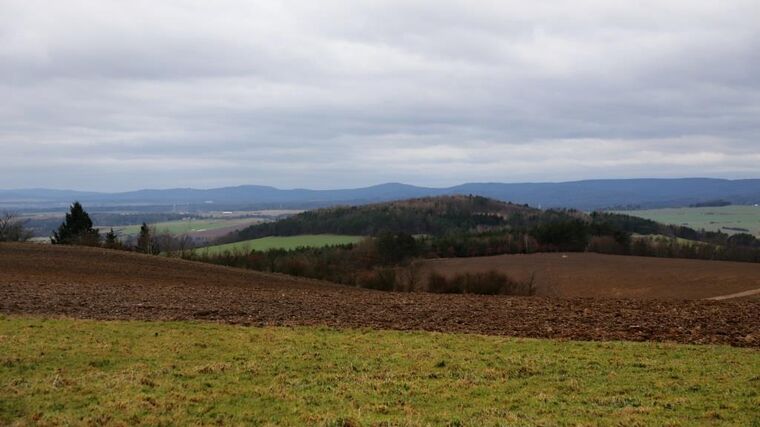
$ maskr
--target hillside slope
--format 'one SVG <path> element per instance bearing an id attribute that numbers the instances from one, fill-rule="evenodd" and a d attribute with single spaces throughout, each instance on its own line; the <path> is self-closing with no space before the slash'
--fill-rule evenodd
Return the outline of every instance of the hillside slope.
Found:
<path id="1" fill-rule="evenodd" d="M 306 234 L 375 235 L 387 231 L 398 233 L 438 235 L 455 231 L 468 231 L 480 227 L 505 226 L 519 218 L 526 218 L 541 214 L 541 210 L 477 196 L 438 196 L 356 206 L 345 206 L 308 211 L 274 222 L 250 226 L 225 239 L 228 242 L 252 239 L 268 236 L 288 236 Z"/>
<path id="2" fill-rule="evenodd" d="M 282 275 L 257 272 L 171 258 L 159 257 L 135 253 L 97 248 L 34 244 L 0 243 L 0 284 L 31 283 L 45 285 L 54 283 L 59 284 L 110 286 L 159 286 L 177 287 L 210 286 L 240 286 L 262 288 L 308 288 L 336 286 L 328 283 Z"/>

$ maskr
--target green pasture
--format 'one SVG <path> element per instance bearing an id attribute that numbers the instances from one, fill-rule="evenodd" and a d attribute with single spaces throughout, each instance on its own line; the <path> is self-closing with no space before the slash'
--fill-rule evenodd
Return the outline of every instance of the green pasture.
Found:
<path id="1" fill-rule="evenodd" d="M 747 229 L 752 234 L 760 237 L 760 207 L 735 205 L 735 206 L 697 208 L 674 208 L 649 210 L 619 211 L 620 213 L 652 220 L 667 224 L 684 225 L 698 230 L 702 229 L 710 231 L 721 231 L 732 234 L 740 231 L 725 229 L 724 227 Z"/>
<path id="2" fill-rule="evenodd" d="M 95 321 L 8 316 L 0 318 L 0 425 L 413 425 L 611 425 L 732 425 L 757 426 L 760 419 L 760 351 L 728 347 L 616 342 L 576 342 L 492 337 L 475 335 L 367 330 L 337 330 L 318 327 L 251 327 L 189 322 Z"/>
<path id="3" fill-rule="evenodd" d="M 246 225 L 254 223 L 257 220 L 253 218 L 236 218 L 232 219 L 218 218 L 212 219 L 202 219 L 180 220 L 148 224 L 153 227 L 160 233 L 167 232 L 171 234 L 179 235 L 193 232 L 197 232 L 216 229 L 238 225 Z M 113 227 L 115 231 L 122 235 L 138 235 L 141 225 L 129 225 L 131 226 Z M 105 227 L 99 227 L 105 231 Z"/>
<path id="4" fill-rule="evenodd" d="M 318 247 L 356 243 L 363 239 L 363 236 L 334 235 L 330 234 L 321 234 L 319 235 L 275 236 L 273 236 L 250 240 L 201 248 L 198 251 L 202 253 L 214 254 L 226 252 L 238 252 L 242 251 L 249 252 L 253 250 L 260 251 L 265 251 L 271 249 L 284 249 L 288 250 L 300 247 Z"/>

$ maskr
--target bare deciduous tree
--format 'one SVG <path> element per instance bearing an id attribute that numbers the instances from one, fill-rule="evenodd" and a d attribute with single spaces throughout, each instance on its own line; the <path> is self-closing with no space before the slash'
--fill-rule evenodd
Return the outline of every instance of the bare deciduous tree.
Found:
<path id="1" fill-rule="evenodd" d="M 24 227 L 25 221 L 19 219 L 18 215 L 8 212 L 4 212 L 0 217 L 0 241 L 25 241 L 32 237 L 32 233 Z"/>
<path id="2" fill-rule="evenodd" d="M 422 268 L 420 263 L 416 261 L 413 261 L 405 266 L 400 268 L 399 275 L 399 283 L 401 287 L 400 291 L 411 292 L 421 291 L 422 277 Z"/>
<path id="3" fill-rule="evenodd" d="M 158 235 L 158 244 L 160 247 L 162 252 L 167 256 L 187 257 L 191 255 L 195 245 L 193 238 L 185 234 L 175 236 L 168 232 Z"/>

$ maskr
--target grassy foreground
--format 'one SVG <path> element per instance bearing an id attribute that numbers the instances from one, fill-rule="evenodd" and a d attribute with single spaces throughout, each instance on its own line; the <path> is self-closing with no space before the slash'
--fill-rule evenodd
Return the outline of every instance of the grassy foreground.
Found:
<path id="1" fill-rule="evenodd" d="M 343 425 L 346 421 L 363 426 L 387 421 L 395 425 L 559 425 L 570 424 L 617 425 L 702 425 L 719 424 L 760 425 L 760 351 L 727 347 L 624 343 L 565 342 L 449 334 L 363 330 L 336 330 L 314 327 L 284 328 L 280 327 L 254 328 L 190 322 L 102 322 L 0 316 L 0 425 L 11 424 L 230 424 Z"/>
<path id="2" fill-rule="evenodd" d="M 322 234 L 320 235 L 273 236 L 226 244 L 205 247 L 198 250 L 201 253 L 215 254 L 227 251 L 243 251 L 250 252 L 251 250 L 264 251 L 271 249 L 284 249 L 288 250 L 295 249 L 299 247 L 318 247 L 356 243 L 364 237 L 359 236 Z"/>

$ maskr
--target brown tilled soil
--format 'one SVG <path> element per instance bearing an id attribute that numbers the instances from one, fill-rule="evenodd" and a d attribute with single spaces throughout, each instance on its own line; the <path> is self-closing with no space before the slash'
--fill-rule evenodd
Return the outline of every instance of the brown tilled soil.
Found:
<path id="1" fill-rule="evenodd" d="M 0 243 L 0 313 L 55 315 L 100 319 L 180 320 L 195 319 L 254 325 L 318 325 L 476 333 L 513 336 L 589 340 L 668 341 L 686 343 L 714 343 L 760 348 L 760 300 L 749 299 L 720 301 L 519 297 L 388 293 L 349 288 L 318 282 L 156 257 L 98 249 Z"/>
<path id="2" fill-rule="evenodd" d="M 760 289 L 760 264 L 731 262 L 606 255 L 590 253 L 542 253 L 527 255 L 505 255 L 486 257 L 436 259 L 422 262 L 423 276 L 432 271 L 448 276 L 465 272 L 500 271 L 515 279 L 524 281 L 533 276 L 538 295 L 544 296 L 571 297 L 684 299 L 702 299 Z"/>

